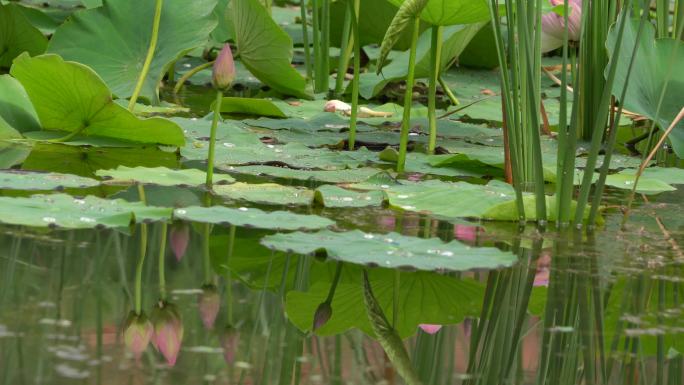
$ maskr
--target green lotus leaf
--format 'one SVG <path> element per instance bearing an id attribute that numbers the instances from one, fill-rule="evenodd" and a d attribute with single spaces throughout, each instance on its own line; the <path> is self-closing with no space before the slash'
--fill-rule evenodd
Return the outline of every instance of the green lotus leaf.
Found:
<path id="1" fill-rule="evenodd" d="M 490 14 L 488 0 L 428 0 L 426 5 L 420 14 L 421 19 L 431 24 L 435 25 L 446 26 L 460 24 L 468 24 L 490 20 Z M 393 4 L 399 6 L 408 1 L 406 0 L 387 0 Z"/>
<path id="2" fill-rule="evenodd" d="M 466 271 L 478 269 L 493 269 L 512 265 L 517 260 L 514 254 L 490 247 L 471 247 L 457 241 L 446 243 L 437 238 L 416 238 L 395 233 L 383 234 L 371 234 L 358 230 L 346 232 L 323 231 L 315 233 L 306 233 L 300 232 L 285 234 L 277 234 L 264 237 L 261 243 L 268 248 L 280 251 L 308 254 L 324 249 L 330 259 L 362 265 L 434 271 L 440 270 L 459 271 Z"/>
<path id="3" fill-rule="evenodd" d="M 36 112 L 26 92 L 20 83 L 15 79 L 8 75 L 0 75 L 0 138 L 16 138 L 20 137 L 22 132 L 40 130 L 40 126 Z"/>
<path id="4" fill-rule="evenodd" d="M 347 208 L 358 207 L 381 206 L 385 197 L 381 191 L 360 192 L 349 190 L 333 185 L 323 185 L 316 190 L 315 195 L 315 201 L 325 207 Z"/>
<path id="5" fill-rule="evenodd" d="M 121 98 L 127 98 L 132 95 L 149 48 L 155 11 L 155 1 L 103 0 L 103 6 L 76 12 L 61 26 L 57 29 L 48 46 L 48 52 L 59 54 L 67 60 L 79 62 L 92 68 L 99 74 L 115 95 Z M 217 24 L 213 12 L 218 0 L 193 0 L 191 4 L 184 0 L 165 0 L 163 4 L 157 45 L 150 69 L 140 94 L 157 105 L 158 99 L 157 88 L 170 65 L 191 50 L 204 45 Z"/>
<path id="6" fill-rule="evenodd" d="M 165 186 L 199 186 L 205 184 L 206 180 L 206 172 L 195 169 L 190 169 L 176 170 L 163 167 L 156 167 L 152 168 L 142 167 L 132 167 L 121 166 L 116 169 L 108 170 L 98 170 L 96 173 L 97 176 L 109 178 L 105 183 L 112 184 L 121 184 L 125 185 L 138 183 Z M 215 174 L 213 180 L 215 184 L 225 184 L 235 182 L 234 178 L 223 174 Z"/>
<path id="7" fill-rule="evenodd" d="M 237 208 L 231 208 L 219 206 L 205 207 L 192 206 L 174 210 L 174 218 L 202 223 L 207 223 L 223 225 L 231 225 L 262 229 L 275 230 L 314 230 L 323 229 L 332 226 L 334 222 L 326 218 L 314 215 L 306 215 L 296 214 L 285 211 L 266 212 L 259 209 L 243 207 Z"/>
<path id="8" fill-rule="evenodd" d="M 53 190 L 60 190 L 66 188 L 85 188 L 100 185 L 99 181 L 93 179 L 70 174 L 52 173 L 37 172 L 17 170 L 0 170 L 0 189 L 23 190 L 38 190 L 42 191 Z"/>
<path id="9" fill-rule="evenodd" d="M 43 129 L 120 139 L 143 143 L 156 143 L 181 147 L 185 141 L 180 127 L 171 121 L 160 118 L 141 119 L 113 101 L 111 93 L 103 81 L 94 71 L 82 64 L 66 61 L 57 55 L 47 54 L 32 58 L 25 53 L 14 61 L 10 74 L 20 81 L 34 106 Z"/>
<path id="10" fill-rule="evenodd" d="M 53 195 L 36 195 L 26 198 L 0 197 L 0 222 L 7 224 L 37 227 L 55 227 L 69 229 L 87 229 L 103 227 L 126 227 L 137 221 L 145 222 L 166 220 L 171 218 L 172 208 L 149 207 L 140 202 L 129 202 L 121 200 L 111 200 L 88 196 L 82 199 L 63 194 L 55 194 Z"/>
<path id="11" fill-rule="evenodd" d="M 618 58 L 614 55 L 618 31 L 615 27 L 610 31 L 606 44 L 612 59 L 618 61 L 617 70 L 612 92 L 618 99 L 621 95 L 624 85 L 629 81 L 626 95 L 623 101 L 624 108 L 643 115 L 653 120 L 657 118 L 656 124 L 663 130 L 667 129 L 684 106 L 682 99 L 684 92 L 684 72 L 680 68 L 684 60 L 684 42 L 669 38 L 655 38 L 655 27 L 649 23 L 645 23 L 644 28 L 641 34 L 632 71 L 628 77 L 628 71 L 636 41 L 639 24 L 638 19 L 626 23 Z M 669 137 L 677 157 L 684 158 L 684 119 L 677 124 Z"/>
<path id="12" fill-rule="evenodd" d="M 262 4 L 257 0 L 231 0 L 239 57 L 242 62 L 256 78 L 280 93 L 307 99 L 313 98 L 306 90 L 306 80 L 291 65 L 293 54 L 293 42 L 289 35 L 282 30 L 270 16 Z"/>
<path id="13" fill-rule="evenodd" d="M 13 59 L 20 55 L 21 53 L 26 52 L 33 56 L 45 52 L 47 45 L 47 39 L 39 30 L 34 27 L 24 15 L 20 6 L 13 4 L 4 5 L 0 4 L 0 68 L 7 68 L 11 66 Z"/>
<path id="14" fill-rule="evenodd" d="M 303 188 L 289 186 L 285 186 L 273 183 L 251 184 L 239 182 L 235 184 L 214 186 L 213 190 L 218 196 L 260 204 L 279 205 L 311 205 L 314 195 L 313 191 Z"/>

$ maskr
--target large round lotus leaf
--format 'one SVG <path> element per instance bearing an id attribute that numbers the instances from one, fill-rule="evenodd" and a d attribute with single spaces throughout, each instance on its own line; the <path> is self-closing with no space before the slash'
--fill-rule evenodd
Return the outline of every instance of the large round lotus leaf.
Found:
<path id="1" fill-rule="evenodd" d="M 138 183 L 165 186 L 199 186 L 205 184 L 206 180 L 206 172 L 195 169 L 190 169 L 176 170 L 163 167 L 156 167 L 152 168 L 142 167 L 132 167 L 121 166 L 113 170 L 98 170 L 96 173 L 97 176 L 108 178 L 107 183 L 112 184 L 133 184 Z M 225 184 L 235 182 L 234 178 L 227 175 L 215 174 L 213 180 L 214 184 Z"/>
<path id="2" fill-rule="evenodd" d="M 40 130 L 40 125 L 34 108 L 26 92 L 20 83 L 15 79 L 8 75 L 0 75 L 0 138 L 15 137 L 20 137 L 21 132 Z"/>
<path id="3" fill-rule="evenodd" d="M 323 229 L 332 226 L 334 222 L 326 218 L 314 215 L 306 215 L 296 214 L 284 211 L 266 212 L 259 209 L 242 207 L 240 208 L 231 208 L 219 206 L 205 207 L 194 206 L 174 210 L 174 218 L 179 219 L 203 223 L 207 223 L 225 225 L 231 225 L 272 230 L 314 230 Z"/>
<path id="4" fill-rule="evenodd" d="M 396 327 L 397 332 L 403 339 L 417 333 L 419 323 L 444 325 L 459 323 L 467 316 L 477 316 L 481 306 L 484 289 L 480 283 L 470 279 L 458 279 L 429 272 L 400 273 L 400 284 L 398 297 L 401 304 Z M 360 281 L 362 276 L 358 274 L 359 283 L 340 283 L 335 292 L 332 303 L 333 313 L 329 321 L 315 332 L 319 335 L 337 335 L 355 327 L 370 335 L 373 335 L 364 304 L 363 289 Z M 314 314 L 319 304 L 325 301 L 331 282 L 318 282 L 313 285 L 308 292 L 290 291 L 286 298 L 286 310 L 289 320 L 302 331 L 311 331 Z M 392 318 L 394 295 L 394 272 L 384 270 L 380 271 L 370 270 L 370 278 L 375 296 L 387 316 Z"/>
<path id="5" fill-rule="evenodd" d="M 100 185 L 99 181 L 89 178 L 68 174 L 35 172 L 16 170 L 0 170 L 0 189 L 25 190 L 51 190 L 69 188 L 85 188 Z"/>
<path id="6" fill-rule="evenodd" d="M 172 212 L 172 208 L 149 207 L 140 202 L 129 202 L 121 200 L 110 200 L 89 196 L 82 199 L 63 194 L 53 195 L 36 195 L 26 198 L 0 197 L 0 222 L 7 224 L 40 227 L 57 227 L 69 229 L 84 229 L 102 227 L 126 227 L 136 221 L 157 221 L 169 219 Z"/>
<path id="7" fill-rule="evenodd" d="M 493 181 L 486 185 L 477 185 L 464 182 L 452 183 L 433 180 L 423 182 L 409 183 L 389 187 L 385 190 L 391 206 L 405 210 L 430 214 L 445 218 L 451 218 L 480 217 L 492 207 L 515 199 L 513 187 L 502 182 Z"/>
<path id="8" fill-rule="evenodd" d="M 490 16 L 489 6 L 487 0 L 429 0 L 421 14 L 421 19 L 431 24 L 445 26 L 459 24 L 468 24 L 485 21 L 489 20 Z M 405 2 L 410 0 L 389 0 L 390 3 L 398 6 Z"/>
<path id="9" fill-rule="evenodd" d="M 631 74 L 627 76 L 637 36 L 640 21 L 634 20 L 626 24 L 618 58 L 614 54 L 616 47 L 618 30 L 614 27 L 609 34 L 606 44 L 611 55 L 611 60 L 618 60 L 618 65 L 615 80 L 612 92 L 616 97 L 620 97 L 625 84 L 629 81 L 626 95 L 623 104 L 625 109 L 642 114 L 651 119 L 658 119 L 656 123 L 663 130 L 668 128 L 684 105 L 682 98 L 684 91 L 684 72 L 681 67 L 684 62 L 684 43 L 678 39 L 665 38 L 655 39 L 655 30 L 653 25 L 646 23 L 641 34 Z M 677 124 L 669 138 L 678 157 L 684 158 L 684 119 Z"/>
<path id="10" fill-rule="evenodd" d="M 323 185 L 316 190 L 315 195 L 315 201 L 320 204 L 326 207 L 348 208 L 357 207 L 379 206 L 383 203 L 385 196 L 381 191 L 360 192 L 349 190 L 333 185 Z"/>
<path id="11" fill-rule="evenodd" d="M 382 91 L 386 85 L 393 81 L 403 79 L 407 76 L 408 72 L 409 51 L 405 51 L 398 56 L 389 64 L 383 68 L 381 73 L 377 74 L 373 72 L 365 73 L 360 76 L 360 87 L 359 91 L 361 96 L 366 99 L 371 99 Z M 443 49 L 441 67 L 444 68 L 457 56 L 465 49 L 471 40 L 483 26 L 483 22 L 478 24 L 453 26 L 445 28 L 443 34 Z M 416 64 L 414 68 L 414 73 L 416 78 L 428 77 L 430 72 L 430 56 L 431 32 L 428 30 L 421 35 L 417 43 L 416 52 Z"/>
<path id="12" fill-rule="evenodd" d="M 236 200 L 242 200 L 259 204 L 282 205 L 308 205 L 312 203 L 314 194 L 313 191 L 303 188 L 287 186 L 272 183 L 252 184 L 239 182 L 229 185 L 214 186 L 215 193 L 220 196 Z"/>
<path id="13" fill-rule="evenodd" d="M 103 78 L 114 94 L 121 98 L 126 98 L 132 95 L 146 56 L 151 38 L 156 1 L 104 0 L 103 6 L 74 13 L 70 19 L 57 29 L 49 44 L 48 52 L 60 54 L 67 60 L 72 60 L 90 66 Z M 217 22 L 213 13 L 218 0 L 165 0 L 163 4 L 157 45 L 148 76 L 140 94 L 157 104 L 157 89 L 170 64 L 182 57 L 189 51 L 206 43 L 209 36 L 216 26 Z"/>
<path id="14" fill-rule="evenodd" d="M 160 118 L 140 119 L 123 107 L 113 102 L 111 93 L 100 77 L 89 68 L 81 64 L 65 61 L 57 55 L 48 54 L 32 58 L 25 53 L 15 60 L 10 73 L 21 82 L 35 107 L 43 129 L 73 132 L 79 131 L 81 134 L 108 137 L 144 143 L 156 143 L 177 146 L 182 146 L 185 141 L 180 127 L 171 121 Z"/>
<path id="15" fill-rule="evenodd" d="M 304 254 L 308 254 L 325 249 L 329 258 L 341 261 L 364 265 L 398 268 L 410 268 L 420 270 L 438 270 L 465 271 L 479 269 L 493 269 L 512 265 L 517 260 L 514 254 L 489 247 L 474 248 L 457 241 L 446 243 L 437 238 L 421 238 L 405 236 L 397 233 L 381 234 L 370 234 L 357 230 L 346 232 L 323 231 L 316 233 L 307 233 L 299 232 L 287 234 L 275 234 L 262 239 L 262 245 L 276 250 Z"/>
<path id="16" fill-rule="evenodd" d="M 0 4 L 0 67 L 8 68 L 12 63 L 13 59 L 23 52 L 27 52 L 31 55 L 37 55 L 45 52 L 47 41 L 46 37 L 28 21 L 22 12 L 19 6 L 14 4 L 4 5 Z"/>
<path id="17" fill-rule="evenodd" d="M 282 30 L 271 17 L 259 0 L 231 0 L 239 55 L 242 62 L 256 78 L 280 93 L 303 98 L 312 98 L 306 90 L 306 80 L 291 65 L 293 54 L 293 42 L 289 35 Z"/>
<path id="18" fill-rule="evenodd" d="M 261 165 L 243 166 L 231 169 L 231 172 L 261 176 L 262 175 L 286 179 L 291 179 L 305 181 L 313 181 L 327 183 L 359 183 L 367 180 L 376 175 L 386 173 L 378 169 L 365 167 L 361 168 L 337 170 L 326 171 L 324 170 L 312 170 L 296 169 L 281 167 Z"/>
<path id="19" fill-rule="evenodd" d="M 263 116 L 280 118 L 284 118 L 286 117 L 285 113 L 272 102 L 266 99 L 231 97 L 224 97 L 221 106 L 221 113 Z"/>

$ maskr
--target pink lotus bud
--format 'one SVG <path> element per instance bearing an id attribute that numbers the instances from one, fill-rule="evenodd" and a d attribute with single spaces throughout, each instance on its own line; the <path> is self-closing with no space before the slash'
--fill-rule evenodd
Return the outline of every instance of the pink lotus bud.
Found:
<path id="1" fill-rule="evenodd" d="M 229 44 L 225 44 L 219 53 L 213 66 L 212 79 L 214 87 L 221 90 L 229 88 L 235 78 L 236 74 L 235 65 L 231 49 Z"/>
<path id="2" fill-rule="evenodd" d="M 174 366 L 178 356 L 182 342 L 184 331 L 181 317 L 175 305 L 160 301 L 153 311 L 151 317 L 154 328 L 154 332 L 152 340 L 154 346 L 165 358 L 170 366 Z"/>
<path id="3" fill-rule="evenodd" d="M 420 324 L 419 327 L 421 329 L 426 333 L 431 334 L 436 334 L 442 327 L 442 325 L 428 324 Z"/>
<path id="4" fill-rule="evenodd" d="M 178 262 L 180 262 L 186 251 L 189 242 L 190 232 L 190 227 L 186 223 L 183 222 L 175 224 L 171 226 L 169 240 L 172 250 Z"/>
<path id="5" fill-rule="evenodd" d="M 550 12 L 542 16 L 542 52 L 548 52 L 563 46 L 565 24 L 565 18 L 555 12 Z M 568 16 L 568 37 L 569 41 L 579 41 L 580 37 L 581 29 L 582 0 L 564 0 L 570 2 L 568 4 L 569 13 Z M 556 6 L 565 4 L 563 0 L 549 0 L 551 5 Z"/>
<path id="6" fill-rule="evenodd" d="M 315 313 L 313 322 L 313 326 L 312 330 L 315 331 L 326 324 L 332 316 L 332 309 L 331 305 L 327 300 L 319 305 Z"/>
<path id="7" fill-rule="evenodd" d="M 124 341 L 126 346 L 134 355 L 138 359 L 146 349 L 150 342 L 153 332 L 153 326 L 146 316 L 142 313 L 139 315 L 132 311 L 129 315 L 125 323 L 124 332 Z"/>
<path id="8" fill-rule="evenodd" d="M 223 350 L 224 359 L 227 364 L 230 364 L 234 361 L 238 346 L 239 342 L 239 334 L 235 328 L 231 326 L 227 326 L 224 330 L 221 336 L 221 343 Z"/>
<path id="9" fill-rule="evenodd" d="M 220 309 L 220 297 L 215 285 L 206 285 L 202 287 L 203 291 L 199 299 L 199 312 L 205 328 L 210 330 L 214 328 L 214 324 Z"/>
<path id="10" fill-rule="evenodd" d="M 455 238 L 461 241 L 472 243 L 476 242 L 477 238 L 478 230 L 479 229 L 477 226 L 459 225 L 455 225 L 454 230 L 454 234 Z"/>

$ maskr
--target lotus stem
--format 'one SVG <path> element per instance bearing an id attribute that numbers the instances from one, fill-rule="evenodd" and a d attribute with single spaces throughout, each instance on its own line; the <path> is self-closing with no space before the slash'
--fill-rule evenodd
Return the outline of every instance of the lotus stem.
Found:
<path id="1" fill-rule="evenodd" d="M 210 239 L 212 228 L 211 224 L 208 223 L 203 226 L 203 265 L 204 281 L 204 285 L 213 285 L 213 277 L 211 271 L 211 266 L 210 243 Z"/>
<path id="2" fill-rule="evenodd" d="M 337 263 L 335 272 L 333 280 L 327 297 L 325 301 L 326 303 L 331 304 L 333 300 L 335 291 L 340 279 L 343 266 L 343 262 L 339 261 Z"/>
<path id="3" fill-rule="evenodd" d="M 416 58 L 416 46 L 420 30 L 419 27 L 420 19 L 415 16 L 411 42 L 406 85 L 404 100 L 404 108 L 400 140 L 400 146 L 396 169 L 397 173 L 403 173 L 405 168 L 406 157 L 410 125 L 414 78 L 414 70 Z"/>
<path id="4" fill-rule="evenodd" d="M 155 13 L 153 23 L 152 33 L 148 50 L 144 63 L 132 95 L 129 101 L 128 110 L 133 112 L 134 108 L 143 86 L 149 72 L 156 48 L 158 40 L 163 0 L 156 0 Z"/>
<path id="5" fill-rule="evenodd" d="M 308 27 L 307 0 L 300 0 L 300 10 L 302 25 L 303 40 L 304 52 L 304 56 L 306 72 L 307 76 L 306 75 L 307 81 L 310 81 L 312 77 L 311 56 L 309 40 L 308 31 Z"/>
<path id="6" fill-rule="evenodd" d="M 139 256 L 136 267 L 135 284 L 135 308 L 134 310 L 137 316 L 142 314 L 142 279 L 144 263 L 146 256 L 148 231 L 146 223 L 140 223 L 140 243 Z M 137 184 L 140 203 L 146 204 L 146 199 L 143 184 Z"/>
<path id="7" fill-rule="evenodd" d="M 178 81 L 175 85 L 173 91 L 174 94 L 178 94 L 178 93 L 183 86 L 186 81 L 190 78 L 199 72 L 205 69 L 213 66 L 215 61 L 209 61 L 211 62 L 204 63 L 200 65 L 195 67 L 187 72 L 182 76 L 180 77 Z"/>
<path id="8" fill-rule="evenodd" d="M 338 62 L 338 66 L 336 74 L 336 78 L 334 94 L 338 97 L 343 93 L 344 80 L 348 64 L 353 48 L 353 36 L 351 33 L 352 24 L 351 26 L 352 11 L 351 7 L 346 7 L 342 36 L 340 43 L 340 54 Z"/>
<path id="9" fill-rule="evenodd" d="M 348 143 L 349 149 L 350 151 L 354 150 L 357 125 L 358 112 L 359 94 L 360 60 L 360 37 L 358 24 L 359 20 L 360 0 L 355 0 L 354 5 L 350 2 L 349 4 L 351 16 L 352 35 L 350 40 L 353 40 L 354 58 L 353 62 L 354 72 L 354 76 L 352 82 L 352 106 L 350 122 L 350 127 Z"/>
<path id="10" fill-rule="evenodd" d="M 168 222 L 162 222 L 161 228 L 159 253 L 158 260 L 159 289 L 160 293 L 160 301 L 166 301 L 167 295 L 166 287 L 165 270 L 165 259 L 167 238 L 168 226 Z"/>
<path id="11" fill-rule="evenodd" d="M 460 102 L 457 97 L 453 93 L 450 88 L 446 83 L 440 73 L 438 76 L 438 80 L 440 85 L 452 104 L 456 106 L 460 104 Z"/>
<path id="12" fill-rule="evenodd" d="M 226 284 L 226 304 L 228 323 L 233 326 L 232 286 L 231 281 L 230 270 L 227 270 L 226 277 L 225 276 Z M 226 265 L 230 261 L 233 255 L 235 242 L 236 229 L 236 225 L 230 225 L 229 230 L 229 240 L 227 256 Z"/>
<path id="13" fill-rule="evenodd" d="M 438 80 L 440 71 L 442 44 L 442 27 L 436 25 L 432 27 L 431 53 L 430 57 L 431 61 L 430 68 L 430 74 L 428 94 L 428 111 L 429 135 L 428 154 L 434 154 L 436 146 L 437 132 L 436 103 L 436 93 Z"/>
<path id="14" fill-rule="evenodd" d="M 223 96 L 223 90 L 217 90 L 216 99 L 214 106 L 214 115 L 212 120 L 212 124 L 210 134 L 210 139 L 208 155 L 206 178 L 206 185 L 207 189 L 211 189 L 213 182 L 213 174 L 215 158 L 215 144 L 216 134 L 218 123 L 220 118 L 220 114 Z"/>

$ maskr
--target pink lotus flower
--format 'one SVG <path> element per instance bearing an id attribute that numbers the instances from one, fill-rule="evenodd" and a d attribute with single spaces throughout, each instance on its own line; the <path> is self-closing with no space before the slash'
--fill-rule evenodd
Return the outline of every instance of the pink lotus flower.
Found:
<path id="1" fill-rule="evenodd" d="M 153 332 L 153 326 L 144 313 L 139 314 L 139 315 L 132 311 L 127 318 L 125 323 L 123 335 L 125 345 L 134 355 L 138 360 L 147 347 L 150 342 Z"/>
<path id="2" fill-rule="evenodd" d="M 454 228 L 454 235 L 456 239 L 469 243 L 475 243 L 477 240 L 477 236 L 480 228 L 478 226 L 460 225 L 456 224 Z"/>
<path id="3" fill-rule="evenodd" d="M 223 351 L 224 359 L 227 364 L 230 364 L 234 361 L 238 346 L 239 342 L 239 334 L 235 328 L 231 326 L 227 326 L 221 336 L 221 344 Z"/>
<path id="4" fill-rule="evenodd" d="M 165 358 L 170 366 L 174 366 L 176 362 L 179 353 L 183 338 L 184 330 L 181 317 L 175 305 L 160 301 L 159 305 L 154 309 L 151 316 L 154 327 L 154 332 L 152 342 L 155 347 Z"/>
<path id="5" fill-rule="evenodd" d="M 550 12 L 542 16 L 542 52 L 548 52 L 563 46 L 565 23 L 565 18 L 555 12 Z M 568 37 L 569 41 L 579 41 L 581 30 L 582 0 L 564 0 L 569 2 L 568 5 L 569 10 L 568 19 Z M 556 6 L 565 4 L 563 0 L 549 0 L 551 5 Z"/>
<path id="6" fill-rule="evenodd" d="M 229 44 L 225 44 L 219 53 L 213 67 L 212 78 L 214 87 L 221 90 L 226 89 L 231 85 L 236 75 L 235 65 L 231 49 Z"/>
<path id="7" fill-rule="evenodd" d="M 431 334 L 436 334 L 442 327 L 442 325 L 430 324 L 420 324 L 419 327 L 421 329 L 426 333 Z"/>
<path id="8" fill-rule="evenodd" d="M 315 331 L 326 324 L 332 316 L 332 308 L 330 303 L 326 301 L 320 304 L 317 309 L 314 316 L 313 326 L 312 330 Z"/>
<path id="9" fill-rule="evenodd" d="M 186 223 L 182 222 L 175 224 L 171 225 L 169 240 L 171 248 L 178 262 L 182 259 L 186 252 L 189 241 L 190 233 L 190 228 Z"/>
<path id="10" fill-rule="evenodd" d="M 201 318 L 206 329 L 210 330 L 214 328 L 214 324 L 220 309 L 220 297 L 216 288 L 214 285 L 206 285 L 202 287 L 203 292 L 200 296 L 199 301 L 199 310 Z"/>

